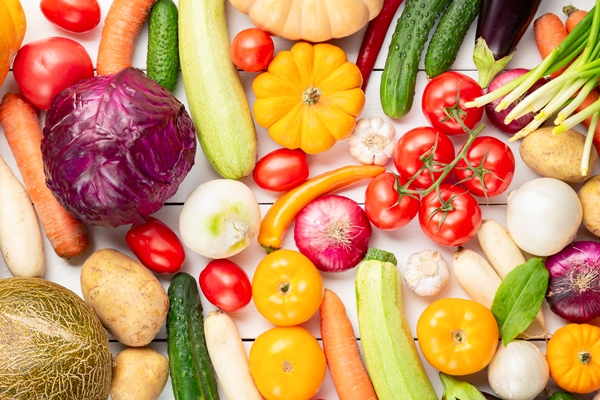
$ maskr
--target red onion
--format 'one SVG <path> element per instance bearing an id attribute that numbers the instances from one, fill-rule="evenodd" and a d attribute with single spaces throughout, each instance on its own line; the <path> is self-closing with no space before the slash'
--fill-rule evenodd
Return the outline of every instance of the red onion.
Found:
<path id="1" fill-rule="evenodd" d="M 562 250 L 546 259 L 545 265 L 549 272 L 550 276 L 546 298 L 552 311 L 569 322 L 580 323 L 589 321 L 600 316 L 600 243 L 592 241 L 581 241 L 571 243 Z"/>
<path id="2" fill-rule="evenodd" d="M 298 214 L 295 221 L 294 236 L 298 250 L 312 261 L 319 270 L 327 272 L 341 272 L 355 267 L 364 257 L 367 251 L 372 232 L 372 228 L 364 210 L 353 200 L 343 196 L 335 195 L 325 195 L 317 198 L 304 207 Z"/>
<path id="3" fill-rule="evenodd" d="M 503 96 L 485 105 L 485 111 L 488 118 L 493 125 L 502 132 L 512 135 L 516 133 L 534 119 L 534 113 L 530 113 L 512 121 L 508 124 L 503 123 L 506 115 L 518 104 L 519 100 L 514 102 L 504 110 L 499 112 L 495 111 L 496 107 L 505 96 Z M 502 72 L 493 79 L 488 87 L 488 93 L 493 91 L 530 71 L 528 69 L 522 68 L 517 68 Z M 545 78 L 541 78 L 525 93 L 524 97 L 531 93 L 545 84 L 546 82 Z"/>

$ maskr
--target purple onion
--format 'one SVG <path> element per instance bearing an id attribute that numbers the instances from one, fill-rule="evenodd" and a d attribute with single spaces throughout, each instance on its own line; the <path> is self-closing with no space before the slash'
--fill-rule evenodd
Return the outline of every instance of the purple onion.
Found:
<path id="1" fill-rule="evenodd" d="M 570 322 L 581 323 L 600 317 L 600 243 L 592 241 L 578 241 L 570 244 L 562 250 L 546 259 L 545 265 L 550 275 L 546 298 L 552 311 L 559 316 Z"/>

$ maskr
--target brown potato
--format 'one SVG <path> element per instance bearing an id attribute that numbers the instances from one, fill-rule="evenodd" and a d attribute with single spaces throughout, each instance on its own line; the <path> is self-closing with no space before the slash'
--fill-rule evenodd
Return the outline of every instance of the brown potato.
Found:
<path id="1" fill-rule="evenodd" d="M 127 348 L 123 350 L 116 356 L 113 371 L 110 394 L 111 400 L 154 400 L 158 399 L 165 387 L 168 379 L 169 371 L 169 363 L 166 357 L 151 348 L 146 346 L 137 348 Z"/>
<path id="2" fill-rule="evenodd" d="M 594 235 L 600 238 L 600 175 L 595 175 L 586 181 L 581 187 L 578 192 L 579 199 L 582 205 L 583 213 L 583 225 Z"/>
<path id="3" fill-rule="evenodd" d="M 85 300 L 94 310 L 109 333 L 120 342 L 128 346 L 137 347 L 144 346 L 151 342 L 165 322 L 169 306 L 169 301 L 167 293 L 156 277 L 138 261 L 114 249 L 102 249 L 93 253 L 85 262 L 82 268 L 80 277 L 82 293 Z"/>
<path id="4" fill-rule="evenodd" d="M 598 160 L 598 154 L 594 146 L 592 146 L 588 171 L 586 175 L 582 175 L 580 166 L 582 156 L 584 149 L 585 137 L 581 132 L 574 130 L 569 130 L 557 135 L 552 135 L 552 127 L 542 127 L 531 133 L 522 140 L 520 147 L 520 154 L 525 164 L 535 172 L 542 176 L 555 178 L 568 183 L 577 183 L 582 182 L 590 177 L 593 169 Z"/>

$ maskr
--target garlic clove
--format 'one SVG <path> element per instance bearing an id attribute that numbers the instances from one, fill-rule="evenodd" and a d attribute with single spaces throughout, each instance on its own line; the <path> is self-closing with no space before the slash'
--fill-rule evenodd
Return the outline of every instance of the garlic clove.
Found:
<path id="1" fill-rule="evenodd" d="M 384 121 L 381 117 L 375 116 L 374 117 L 358 119 L 353 132 L 348 140 L 350 154 L 363 164 L 385 165 L 392 156 L 394 152 L 396 144 L 395 137 L 395 128 L 391 123 Z"/>
<path id="2" fill-rule="evenodd" d="M 403 278 L 409 289 L 421 296 L 429 296 L 437 294 L 448 282 L 450 274 L 448 266 L 441 253 L 433 250 L 424 250 L 410 255 L 406 265 L 402 273 Z"/>

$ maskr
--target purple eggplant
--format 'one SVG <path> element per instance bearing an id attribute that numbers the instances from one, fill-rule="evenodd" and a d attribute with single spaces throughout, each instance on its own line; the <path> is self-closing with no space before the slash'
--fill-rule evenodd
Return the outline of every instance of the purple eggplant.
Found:
<path id="1" fill-rule="evenodd" d="M 482 0 L 481 8 L 477 23 L 476 34 L 477 40 L 473 56 L 474 63 L 479 72 L 478 82 L 483 88 L 487 87 L 496 74 L 503 70 L 514 54 L 517 45 L 524 33 L 528 28 L 536 13 L 541 0 Z"/>

